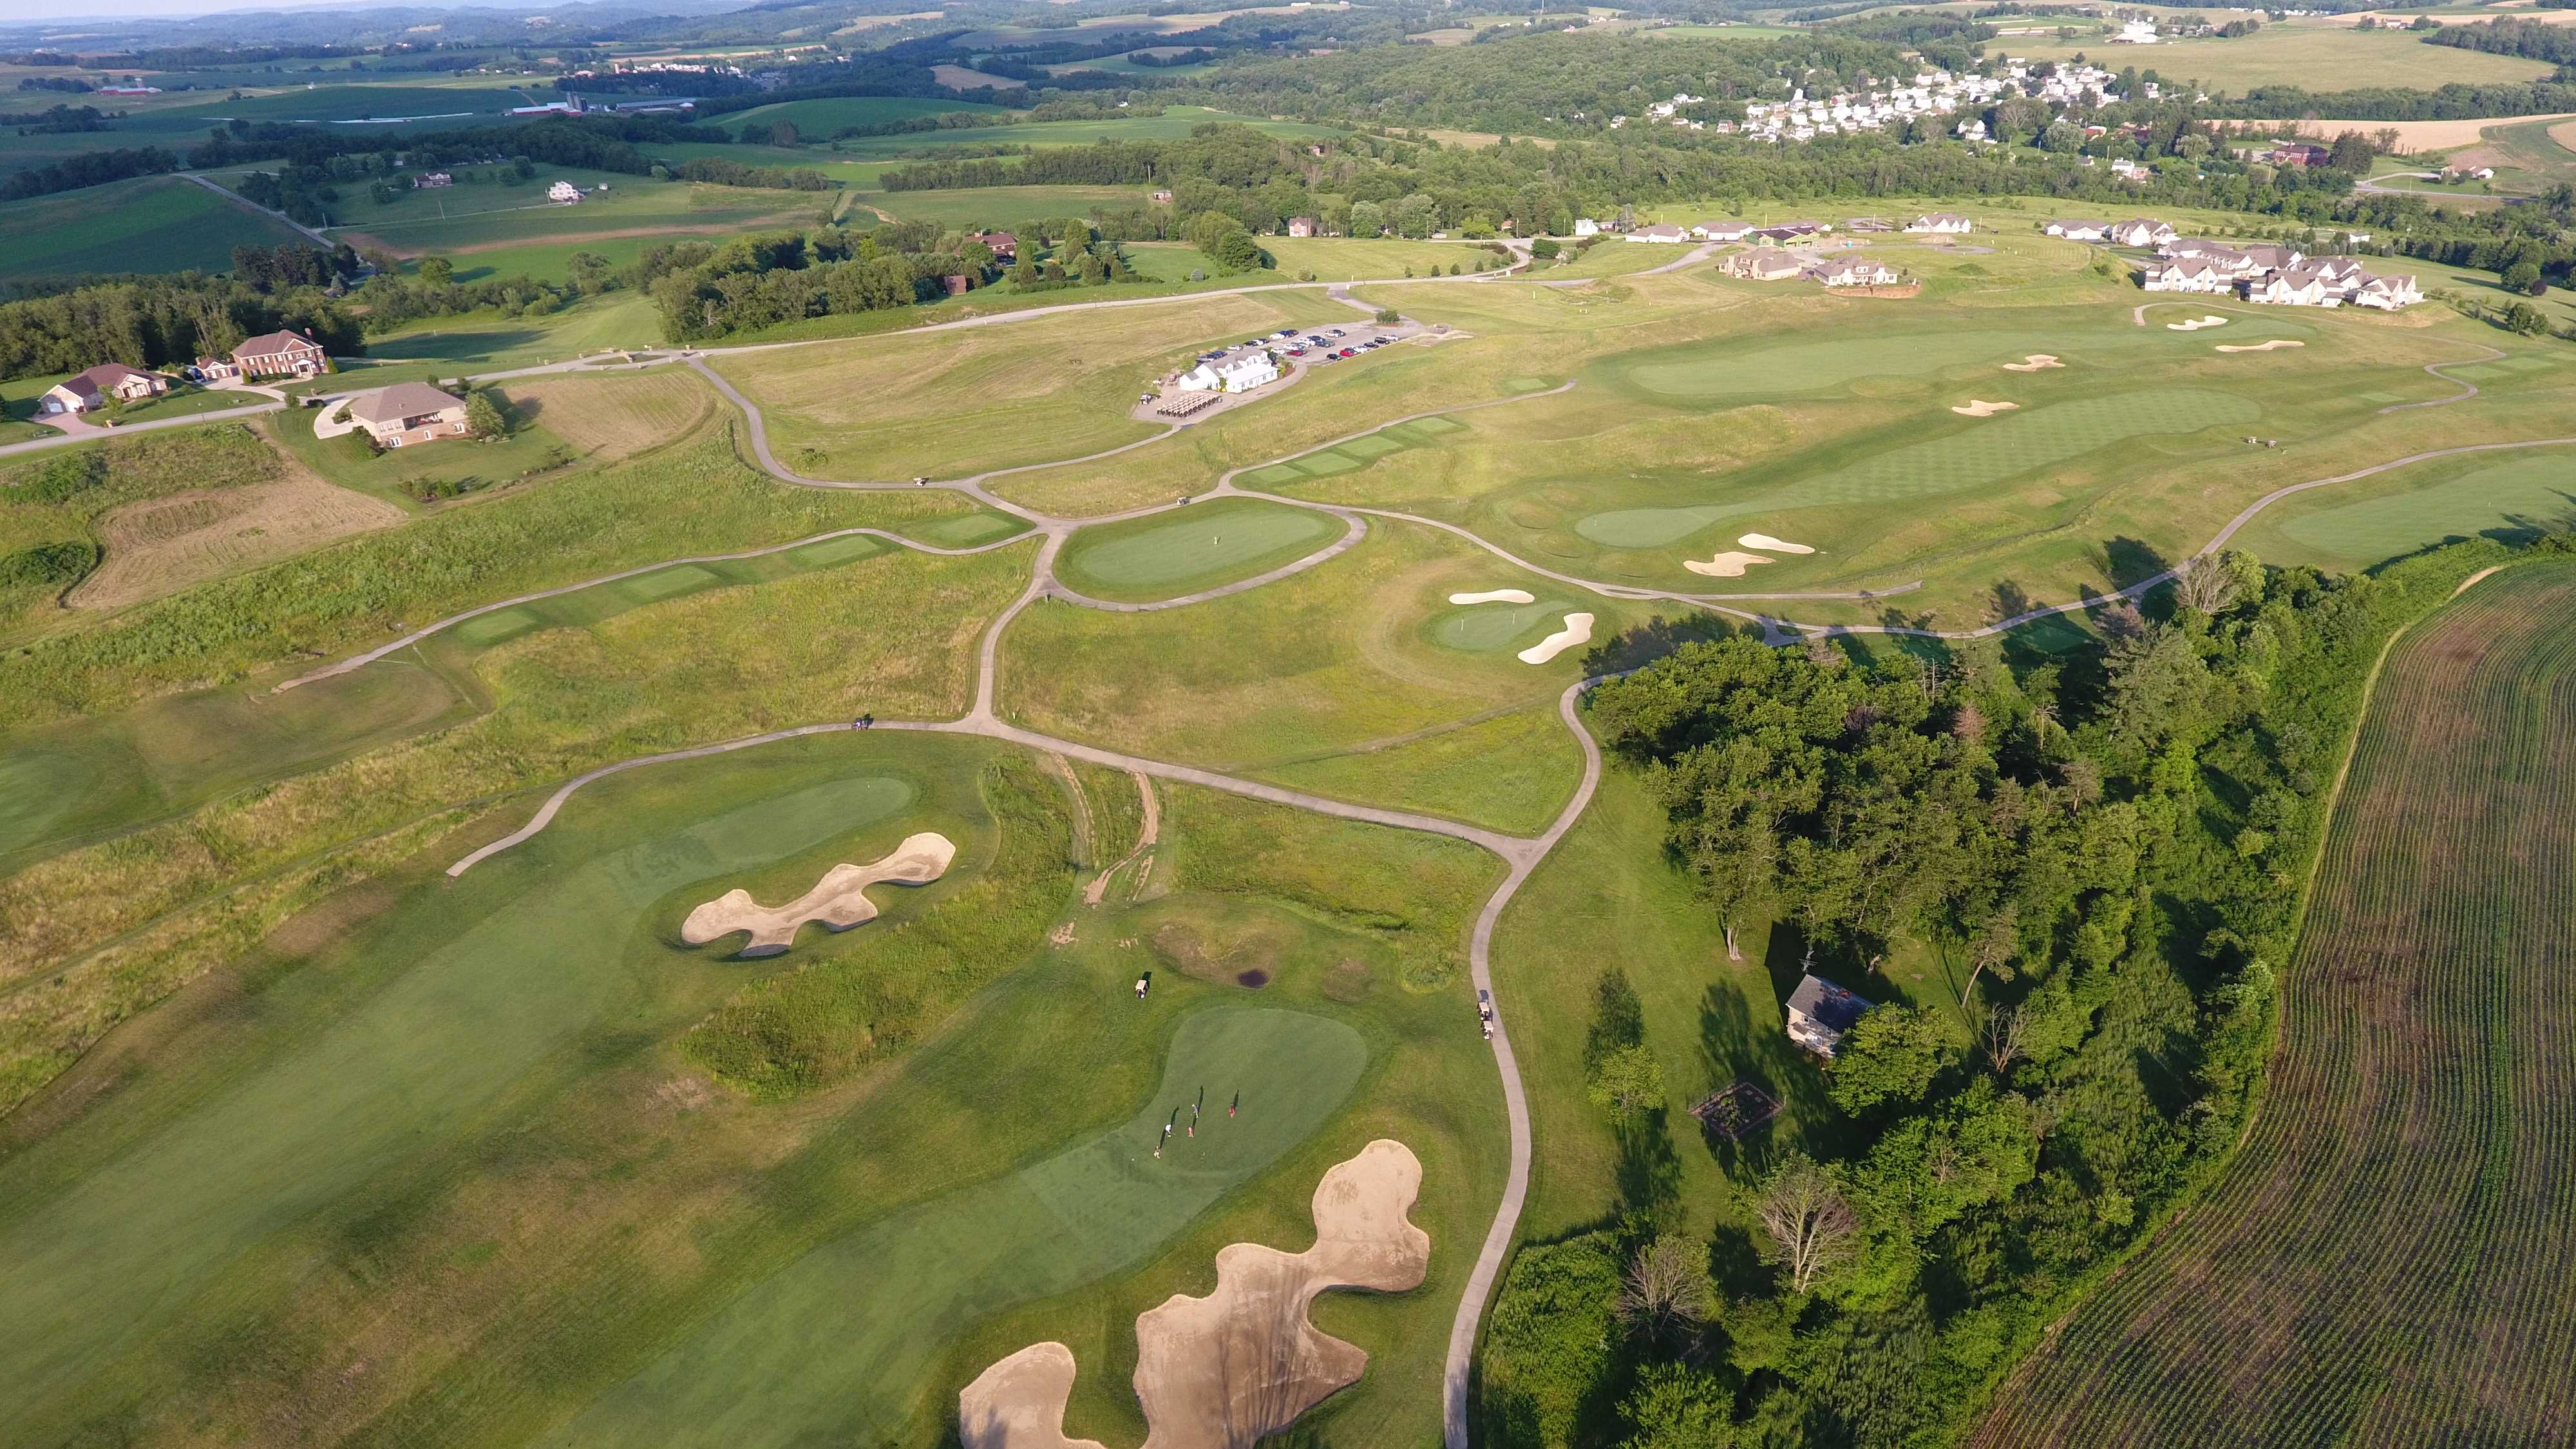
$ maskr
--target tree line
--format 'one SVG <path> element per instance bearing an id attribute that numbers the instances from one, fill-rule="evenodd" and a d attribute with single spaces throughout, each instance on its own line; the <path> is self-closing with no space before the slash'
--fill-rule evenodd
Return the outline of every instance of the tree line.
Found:
<path id="1" fill-rule="evenodd" d="M 75 287 L 52 295 L 0 303 L 0 379 L 73 372 L 108 360 L 145 368 L 186 366 L 202 355 L 222 356 L 247 337 L 284 329 L 304 332 L 337 356 L 362 353 L 362 332 L 354 313 L 310 286 L 270 292 L 236 279 L 190 272 L 166 276 L 138 277 Z"/>
<path id="2" fill-rule="evenodd" d="M 1687 868 L 1720 925 L 1776 921 L 1774 949 L 1874 1001 L 1823 1074 L 1833 1119 L 1753 1150 L 1711 1137 L 1709 1149 L 1749 1181 L 1747 1200 L 1710 1228 L 1679 1211 L 1654 1023 L 1623 974 L 1603 974 L 1582 1056 L 1592 1101 L 1613 1123 L 1627 1159 L 1617 1211 L 1603 1228 L 1522 1248 L 1494 1304 L 1478 1389 L 1489 1443 L 1653 1448 L 1946 1442 L 2075 1293 L 2207 1186 L 2251 1112 L 2329 791 L 2373 661 L 2393 631 L 2445 599 L 2462 576 L 2511 554 L 2482 540 L 2423 555 L 2372 576 L 2330 577 L 2223 554 L 2186 573 L 2151 616 L 2124 602 L 2096 613 L 2104 642 L 2054 657 L 1987 639 L 1867 651 L 1824 640 L 1778 650 L 1744 637 L 1691 644 L 1591 696 L 1592 729 L 1666 812 L 1666 855 Z M 1887 963 L 1899 949 L 1929 950 L 1950 975 L 1945 993 L 1892 979 Z"/>

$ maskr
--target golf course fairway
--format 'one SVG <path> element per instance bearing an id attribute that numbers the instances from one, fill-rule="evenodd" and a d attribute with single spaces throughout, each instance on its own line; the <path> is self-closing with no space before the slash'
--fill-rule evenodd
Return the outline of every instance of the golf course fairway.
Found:
<path id="1" fill-rule="evenodd" d="M 644 1017 L 657 1000 L 652 968 L 637 969 L 632 949 L 657 901 L 680 887 L 764 865 L 896 814 L 916 799 L 915 786 L 893 775 L 860 773 L 738 804 L 727 812 L 580 860 L 548 860 L 533 843 L 516 867 L 412 903 L 424 956 L 258 1069 L 225 1076 L 195 1101 L 76 1177 L 38 1152 L 15 1159 L 16 1182 L 0 1191 L 0 1369 L 0 1425 L 48 1441 L 51 1410 L 80 1402 L 85 1385 L 157 1321 L 314 1214 L 330 1210 L 428 1145 L 467 1129 L 604 1023 Z M 586 813 L 596 820 L 616 799 L 605 795 Z"/>
<path id="2" fill-rule="evenodd" d="M 1159 1089 L 1123 1124 L 1012 1174 L 922 1202 L 824 1245 L 741 1295 L 640 1374 L 602 1398 L 558 1442 L 616 1446 L 651 1441 L 680 1423 L 702 1441 L 738 1446 L 876 1442 L 898 1436 L 925 1411 L 926 1369 L 945 1344 L 976 1319 L 1017 1303 L 1064 1292 L 1147 1260 L 1191 1219 L 1305 1139 L 1341 1107 L 1367 1064 L 1368 1048 L 1359 1031 L 1320 1015 L 1265 1008 L 1210 1007 L 1183 1018 L 1173 1037 Z M 1158 1160 L 1154 1148 L 1176 1112 L 1178 1123 Z M 1199 1101 L 1206 1104 L 1193 1136 L 1185 1130 Z"/>

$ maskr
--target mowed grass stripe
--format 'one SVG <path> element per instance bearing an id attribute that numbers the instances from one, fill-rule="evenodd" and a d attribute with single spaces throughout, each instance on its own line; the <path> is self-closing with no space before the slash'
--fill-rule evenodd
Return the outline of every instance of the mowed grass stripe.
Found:
<path id="1" fill-rule="evenodd" d="M 2384 672 L 2334 825 L 2305 933 L 2283 982 L 2285 1035 L 2263 1116 L 2218 1191 L 2073 1318 L 2003 1399 L 1980 1438 L 1985 1444 L 2424 1443 L 2467 1429 L 2484 1442 L 2541 1442 L 2565 1427 L 2576 1403 L 2563 1365 L 2576 1359 L 2576 1246 L 2561 1224 L 2576 1190 L 2576 1076 L 2566 1064 L 2565 1024 L 2576 1003 L 2565 925 L 2576 890 L 2576 749 L 2563 724 L 2576 710 L 2576 637 L 2559 624 L 2576 598 L 2576 566 L 2527 566 L 2480 586 L 2402 645 Z"/>
<path id="2" fill-rule="evenodd" d="M 2136 437 L 2197 432 L 2216 425 L 2248 423 L 2261 415 L 2260 405 L 2235 395 L 2192 389 L 2164 389 L 2085 399 L 2004 417 L 1884 453 L 1821 476 L 1765 489 L 1742 501 L 1684 507 L 1611 510 L 1579 520 L 1575 531 L 1596 543 L 1624 549 L 1675 543 L 1725 518 L 1796 508 L 1900 503 L 1909 499 L 1968 491 L 2058 464 Z"/>

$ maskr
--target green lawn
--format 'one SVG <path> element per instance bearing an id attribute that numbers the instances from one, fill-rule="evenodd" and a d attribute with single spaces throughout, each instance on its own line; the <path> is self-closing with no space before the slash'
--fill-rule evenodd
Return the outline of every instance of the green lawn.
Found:
<path id="1" fill-rule="evenodd" d="M 15 279 L 65 278 L 90 273 L 197 270 L 228 273 L 233 248 L 244 245 L 270 246 L 303 240 L 289 228 L 176 177 L 146 177 L 81 190 L 0 204 L 0 274 Z"/>
<path id="2" fill-rule="evenodd" d="M 738 136 L 748 129 L 766 131 L 780 121 L 791 123 L 808 141 L 826 140 L 835 129 L 910 119 L 917 116 L 959 113 L 995 113 L 1004 109 L 991 104 L 918 97 L 868 96 L 809 99 L 775 103 L 712 118 L 710 122 Z M 942 132 L 917 133 L 922 139 L 935 142 Z M 980 130 L 969 134 L 991 134 Z"/>
<path id="3" fill-rule="evenodd" d="M 652 348 L 660 344 L 660 316 L 641 292 L 618 291 L 584 299 L 556 313 L 509 317 L 496 310 L 424 319 L 366 339 L 367 356 L 345 366 L 346 376 L 331 387 L 378 386 L 377 368 L 405 368 L 417 362 L 452 377 L 458 372 L 496 371 L 563 360 L 607 349 Z"/>
<path id="4" fill-rule="evenodd" d="M 1216 587 L 1278 567 L 1320 549 L 1343 534 L 1343 524 L 1329 515 L 1262 501 L 1219 498 L 1178 511 L 1079 531 L 1059 557 L 1057 569 L 1067 584 L 1079 592 L 1116 601 L 1153 601 Z"/>
<path id="5" fill-rule="evenodd" d="M 2545 532 L 2567 530 L 2576 520 L 2576 481 L 2566 449 L 2540 449 L 2488 459 L 2449 460 L 2426 464 L 2292 499 L 2257 521 L 2243 539 L 2268 562 L 2311 565 L 2334 570 L 2366 569 L 2452 539 L 2486 536 L 2524 542 Z"/>
<path id="6" fill-rule="evenodd" d="M 401 190 L 389 204 L 376 204 L 362 187 L 344 186 L 333 233 L 357 245 L 380 244 L 406 255 L 446 255 L 463 274 L 483 264 L 477 254 L 486 249 L 505 255 L 532 245 L 577 247 L 583 242 L 628 240 L 643 234 L 665 239 L 687 236 L 717 237 L 764 226 L 809 226 L 835 201 L 830 195 L 653 180 L 649 177 L 540 165 L 528 181 L 508 181 L 500 167 L 456 167 L 457 184 L 444 188 Z M 579 204 L 559 205 L 546 200 L 550 184 L 567 180 L 589 193 Z"/>

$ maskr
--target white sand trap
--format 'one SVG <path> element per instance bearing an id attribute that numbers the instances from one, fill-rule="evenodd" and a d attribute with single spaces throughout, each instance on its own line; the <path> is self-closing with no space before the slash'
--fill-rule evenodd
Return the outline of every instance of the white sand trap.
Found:
<path id="1" fill-rule="evenodd" d="M 1565 650 L 1589 642 L 1595 616 L 1587 611 L 1566 614 L 1563 626 L 1537 644 L 1519 652 L 1517 657 L 1526 664 L 1545 664 Z"/>
<path id="2" fill-rule="evenodd" d="M 2179 323 L 2167 324 L 2167 330 L 2186 331 L 2194 331 L 2209 327 L 2226 326 L 2229 319 L 2216 315 L 2205 315 L 2197 319 L 2191 319 Z"/>
<path id="3" fill-rule="evenodd" d="M 868 865 L 837 864 L 811 890 L 791 903 L 774 908 L 761 906 L 747 891 L 738 888 L 696 907 L 682 924 L 682 940 L 700 946 L 740 930 L 751 933 L 740 957 L 762 957 L 786 952 L 802 924 L 813 920 L 834 931 L 847 930 L 874 918 L 879 910 L 863 893 L 867 887 L 882 883 L 921 886 L 941 878 L 953 860 L 956 846 L 942 834 L 926 832 L 907 837 L 892 854 Z"/>
<path id="4" fill-rule="evenodd" d="M 2304 346 L 2304 342 L 2296 340 L 2276 339 L 2257 344 L 2232 345 L 2222 344 L 2216 345 L 2215 350 L 2221 353 L 2234 353 L 2263 352 L 2285 348 L 2299 348 Z"/>
<path id="5" fill-rule="evenodd" d="M 2020 372 L 2033 372 L 2050 368 L 2060 368 L 2064 365 L 2057 356 L 2048 354 L 2029 354 L 2022 363 L 2003 365 L 2004 370 Z"/>
<path id="6" fill-rule="evenodd" d="M 1059 1342 L 1036 1343 L 993 1364 L 959 1393 L 961 1439 L 966 1449 L 1106 1449 L 1098 1440 L 1067 1438 L 1061 1424 L 1076 1375 L 1076 1361 L 1070 1349 Z"/>
<path id="7" fill-rule="evenodd" d="M 1514 604 L 1527 604 L 1535 602 L 1534 595 L 1524 590 L 1507 588 L 1493 591 L 1454 593 L 1448 596 L 1448 602 L 1452 605 L 1472 605 L 1493 602 L 1502 602 Z"/>
<path id="8" fill-rule="evenodd" d="M 1759 554 L 1727 551 L 1718 553 L 1709 560 L 1686 560 L 1684 566 L 1692 572 L 1707 576 L 1730 578 L 1743 576 L 1750 567 L 1776 561 Z"/>
<path id="9" fill-rule="evenodd" d="M 2001 412 L 2018 409 L 2019 404 L 2010 401 L 1994 402 L 1982 400 L 1972 400 L 1965 405 L 1953 406 L 1950 410 L 1957 414 L 1979 418 L 1991 416 Z"/>
<path id="10" fill-rule="evenodd" d="M 1790 542 L 1762 533 L 1748 533 L 1737 540 L 1739 547 L 1800 555 L 1809 555 L 1818 552 L 1814 547 Z"/>
<path id="11" fill-rule="evenodd" d="M 1176 1295 L 1137 1318 L 1138 1360 L 1133 1382 L 1150 1430 L 1143 1449 L 1245 1449 L 1294 1422 L 1301 1414 L 1361 1377 L 1369 1360 L 1366 1351 L 1317 1331 L 1307 1319 L 1309 1304 L 1323 1290 L 1339 1287 L 1399 1293 L 1425 1281 L 1431 1239 L 1406 1219 L 1421 1187 L 1422 1165 L 1405 1144 L 1381 1138 L 1326 1173 L 1313 1198 L 1315 1246 L 1295 1255 L 1253 1243 L 1229 1244 L 1216 1255 L 1218 1286 L 1204 1299 Z"/>

